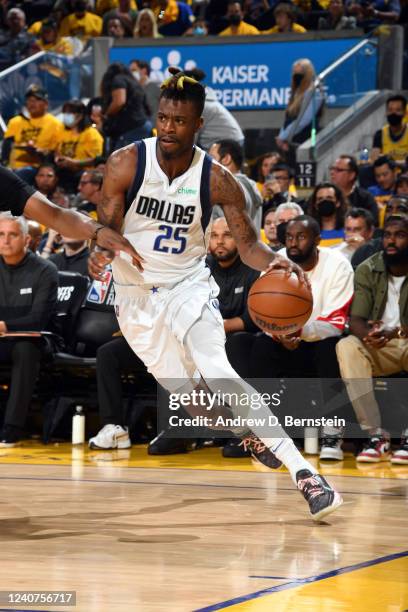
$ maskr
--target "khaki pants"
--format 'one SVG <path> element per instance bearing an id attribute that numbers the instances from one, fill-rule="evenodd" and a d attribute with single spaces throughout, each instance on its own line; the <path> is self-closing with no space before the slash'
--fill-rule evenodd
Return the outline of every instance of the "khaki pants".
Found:
<path id="1" fill-rule="evenodd" d="M 355 336 L 350 336 L 339 340 L 336 349 L 341 375 L 346 385 L 349 397 L 361 427 L 365 430 L 375 429 L 381 427 L 381 418 L 378 404 L 374 395 L 372 377 L 385 376 L 403 371 L 408 371 L 408 339 L 393 339 L 384 347 L 380 349 L 371 349 Z"/>

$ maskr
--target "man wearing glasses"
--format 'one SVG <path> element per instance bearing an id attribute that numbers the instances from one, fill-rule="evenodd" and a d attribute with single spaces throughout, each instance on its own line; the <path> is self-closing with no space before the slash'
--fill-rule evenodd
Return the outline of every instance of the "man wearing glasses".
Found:
<path id="1" fill-rule="evenodd" d="M 348 200 L 351 208 L 363 208 L 369 211 L 373 217 L 375 226 L 378 226 L 378 207 L 373 195 L 368 191 L 362 188 L 357 185 L 358 171 L 358 165 L 356 159 L 352 156 L 346 155 L 342 155 L 338 157 L 330 168 L 330 180 L 342 190 L 344 195 Z"/>
<path id="2" fill-rule="evenodd" d="M 102 192 L 103 174 L 97 170 L 89 170 L 83 172 L 78 185 L 80 197 L 82 201 L 78 208 L 79 212 L 87 212 L 92 218 L 97 219 L 96 209 L 101 200 Z"/>

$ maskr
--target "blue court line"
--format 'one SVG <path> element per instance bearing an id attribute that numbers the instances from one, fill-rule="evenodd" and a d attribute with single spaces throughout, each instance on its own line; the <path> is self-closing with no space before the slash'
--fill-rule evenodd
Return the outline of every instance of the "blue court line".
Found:
<path id="1" fill-rule="evenodd" d="M 275 592 L 279 592 L 297 587 L 303 584 L 307 584 L 323 580 L 332 577 L 341 575 L 347 573 L 393 560 L 408 556 L 408 551 L 396 553 L 374 559 L 356 564 L 325 572 L 314 576 L 285 583 L 246 595 L 238 597 L 203 608 L 198 609 L 193 612 L 212 612 L 226 608 L 237 604 L 256 599 Z M 269 577 L 263 577 L 267 579 Z"/>
<path id="2" fill-rule="evenodd" d="M 22 480 L 52 482 L 72 482 L 94 483 L 101 484 L 105 483 L 112 484 L 129 484 L 155 486 L 193 487 L 198 487 L 234 489 L 257 490 L 265 491 L 265 487 L 259 486 L 229 485 L 205 483 L 178 483 L 154 481 L 139 481 L 135 480 L 131 481 L 114 479 L 114 480 L 80 479 L 67 478 L 33 477 L 23 477 L 13 476 L 15 477 L 0 476 L 0 480 Z M 355 492 L 341 490 L 342 495 L 361 495 L 385 497 L 406 497 L 405 493 L 368 492 L 362 491 Z M 297 488 L 293 487 L 277 487 L 273 490 L 282 491 L 297 492 Z"/>

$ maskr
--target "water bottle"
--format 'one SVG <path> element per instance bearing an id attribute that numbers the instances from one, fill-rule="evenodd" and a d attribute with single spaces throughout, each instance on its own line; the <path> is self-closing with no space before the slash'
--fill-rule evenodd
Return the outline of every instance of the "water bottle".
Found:
<path id="1" fill-rule="evenodd" d="M 79 405 L 75 408 L 75 413 L 72 420 L 72 444 L 83 444 L 85 441 L 85 417 L 83 413 L 83 407 Z"/>
<path id="2" fill-rule="evenodd" d="M 369 161 L 369 151 L 366 147 L 361 150 L 359 158 L 361 164 L 367 164 Z"/>

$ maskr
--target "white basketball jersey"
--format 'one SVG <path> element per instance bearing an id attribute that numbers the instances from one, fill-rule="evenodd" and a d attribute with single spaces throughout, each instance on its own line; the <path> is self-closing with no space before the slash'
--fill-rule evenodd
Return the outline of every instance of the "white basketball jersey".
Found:
<path id="1" fill-rule="evenodd" d="M 210 173 L 212 160 L 204 151 L 196 146 L 192 163 L 186 172 L 169 183 L 169 179 L 159 165 L 156 154 L 156 138 L 149 138 L 136 143 L 138 150 L 138 163 L 136 175 L 132 187 L 128 192 L 127 207 L 122 228 L 123 234 L 145 260 L 143 273 L 139 272 L 126 254 L 116 257 L 112 265 L 115 283 L 125 285 L 176 283 L 204 268 L 206 255 L 205 232 L 211 216 L 210 189 Z"/>

